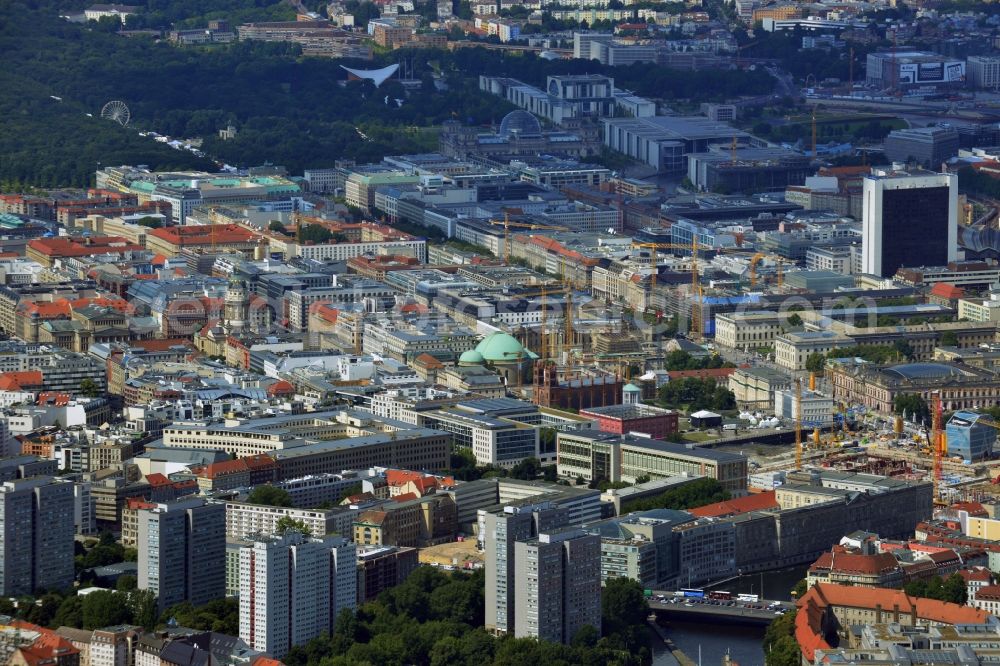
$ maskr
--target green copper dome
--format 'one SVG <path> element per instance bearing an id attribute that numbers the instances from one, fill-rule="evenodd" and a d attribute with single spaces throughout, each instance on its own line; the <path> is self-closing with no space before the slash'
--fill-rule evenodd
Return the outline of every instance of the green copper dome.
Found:
<path id="1" fill-rule="evenodd" d="M 527 359 L 534 359 L 538 356 L 527 350 L 512 336 L 503 332 L 493 332 L 480 342 L 475 349 L 485 361 L 497 363 L 513 363 Z"/>
<path id="2" fill-rule="evenodd" d="M 460 355 L 459 360 L 459 365 L 480 365 L 484 363 L 484 359 L 483 355 L 474 349 L 465 352 Z"/>

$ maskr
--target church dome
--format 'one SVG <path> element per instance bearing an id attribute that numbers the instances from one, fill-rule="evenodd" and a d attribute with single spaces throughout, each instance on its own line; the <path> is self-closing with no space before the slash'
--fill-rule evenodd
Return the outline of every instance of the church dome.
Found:
<path id="1" fill-rule="evenodd" d="M 475 349 L 485 361 L 496 363 L 514 363 L 524 359 L 537 358 L 534 354 L 528 351 L 512 336 L 503 332 L 493 332 L 480 342 Z"/>
<path id="2" fill-rule="evenodd" d="M 459 359 L 459 365 L 480 365 L 484 363 L 484 358 L 481 353 L 473 349 L 462 353 Z"/>

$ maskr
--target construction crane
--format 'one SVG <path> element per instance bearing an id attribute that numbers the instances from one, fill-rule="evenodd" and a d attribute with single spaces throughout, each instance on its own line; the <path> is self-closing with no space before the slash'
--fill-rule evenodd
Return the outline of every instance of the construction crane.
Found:
<path id="1" fill-rule="evenodd" d="M 701 301 L 702 293 L 697 260 L 699 248 L 696 235 L 694 235 L 692 244 L 658 243 L 651 243 L 635 241 L 631 244 L 634 247 L 647 248 L 651 250 L 651 283 L 650 294 L 651 298 L 656 286 L 657 266 L 656 249 L 683 249 L 691 252 L 692 304 L 691 324 L 689 334 L 696 339 L 700 339 L 702 333 L 701 318 Z"/>
<path id="2" fill-rule="evenodd" d="M 932 423 L 931 440 L 930 444 L 933 455 L 933 493 L 935 503 L 941 503 L 940 491 L 941 489 L 942 463 L 943 454 L 942 447 L 943 442 L 946 445 L 942 430 L 942 408 L 940 391 L 934 391 L 932 394 Z"/>
<path id="3" fill-rule="evenodd" d="M 749 275 L 751 288 L 756 287 L 757 277 L 757 266 L 763 259 L 771 259 L 778 265 L 778 285 L 780 286 L 783 281 L 781 271 L 782 257 L 773 256 L 758 252 L 753 255 L 750 260 L 749 271 Z"/>
<path id="4" fill-rule="evenodd" d="M 692 278 L 692 294 L 693 300 L 691 304 L 691 324 L 689 334 L 696 340 L 700 340 L 703 332 L 702 317 L 702 289 L 700 283 L 700 279 L 697 262 L 697 234 L 692 237 L 692 246 L 691 250 L 692 264 L 691 268 Z"/>
<path id="5" fill-rule="evenodd" d="M 796 395 L 795 410 L 795 441 L 796 447 L 795 451 L 796 463 L 796 470 L 801 470 L 803 446 L 802 437 L 802 394 L 801 379 L 796 379 L 795 384 Z"/>
<path id="6" fill-rule="evenodd" d="M 570 231 L 568 227 L 556 225 L 546 225 L 531 223 L 515 222 L 511 222 L 509 218 L 509 214 L 505 212 L 503 221 L 491 219 L 488 223 L 491 225 L 504 227 L 504 260 L 509 266 L 510 262 L 510 229 L 513 227 L 534 230 L 545 230 Z"/>
<path id="7" fill-rule="evenodd" d="M 816 105 L 814 105 L 812 109 L 811 123 L 812 137 L 812 156 L 815 160 L 817 157 L 817 133 L 816 110 Z"/>
<path id="8" fill-rule="evenodd" d="M 548 352 L 546 328 L 547 322 L 547 303 L 546 298 L 547 294 L 547 290 L 543 284 L 540 290 L 541 298 L 540 330 L 539 343 L 540 358 L 544 362 L 548 357 Z"/>
<path id="9" fill-rule="evenodd" d="M 691 324 L 690 335 L 696 340 L 700 340 L 702 335 L 701 314 L 701 304 L 702 292 L 700 278 L 698 274 L 698 237 L 694 236 L 690 245 L 683 243 L 643 243 L 639 241 L 634 241 L 631 246 L 652 249 L 650 260 L 653 269 L 650 278 L 650 297 L 656 288 L 656 250 L 660 249 L 681 250 L 688 250 L 691 254 Z M 730 251 L 736 248 L 714 248 L 718 252 Z"/>
<path id="10" fill-rule="evenodd" d="M 566 359 L 568 367 L 572 365 L 573 327 L 573 292 L 574 286 L 569 278 L 566 268 L 565 257 L 561 257 L 561 271 L 564 283 L 564 294 L 566 298 L 564 314 L 564 333 L 562 350 L 566 352 Z"/>

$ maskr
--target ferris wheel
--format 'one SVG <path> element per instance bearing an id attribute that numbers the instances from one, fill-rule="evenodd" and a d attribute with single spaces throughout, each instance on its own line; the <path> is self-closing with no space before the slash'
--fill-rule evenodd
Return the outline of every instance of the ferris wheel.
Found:
<path id="1" fill-rule="evenodd" d="M 123 126 L 127 126 L 130 120 L 130 112 L 127 106 L 124 102 L 117 100 L 113 100 L 106 103 L 101 110 L 101 118 L 114 121 Z"/>

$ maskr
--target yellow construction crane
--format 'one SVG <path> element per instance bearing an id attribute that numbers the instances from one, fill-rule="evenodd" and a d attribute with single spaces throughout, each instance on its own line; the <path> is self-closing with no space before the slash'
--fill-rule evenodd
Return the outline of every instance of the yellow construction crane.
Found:
<path id="1" fill-rule="evenodd" d="M 751 288 L 756 287 L 757 277 L 757 266 L 763 259 L 772 259 L 777 265 L 777 282 L 780 287 L 783 283 L 782 264 L 783 258 L 778 256 L 757 252 L 751 258 L 749 268 L 749 275 Z"/>
<path id="2" fill-rule="evenodd" d="M 546 302 L 547 291 L 544 284 L 540 288 L 541 300 L 540 331 L 539 342 L 540 360 L 547 360 L 548 356 L 548 347 L 546 343 L 547 301 Z"/>
<path id="3" fill-rule="evenodd" d="M 511 222 L 509 218 L 509 214 L 505 213 L 503 220 L 489 220 L 489 225 L 504 226 L 504 259 L 507 264 L 510 264 L 510 230 L 512 227 L 533 230 L 545 230 L 570 231 L 568 227 L 556 225 L 546 225 L 531 223 L 515 222 Z"/>
<path id="4" fill-rule="evenodd" d="M 933 477 L 933 495 L 935 503 L 942 503 L 940 492 L 942 469 L 942 460 L 947 447 L 945 434 L 942 430 L 942 407 L 940 391 L 933 391 L 931 408 L 932 412 L 932 423 L 931 446 L 934 458 Z"/>
<path id="5" fill-rule="evenodd" d="M 566 265 L 566 258 L 560 255 L 560 272 L 562 276 L 563 284 L 562 290 L 565 297 L 564 310 L 564 330 L 562 350 L 566 352 L 567 361 L 567 365 L 572 365 L 571 356 L 571 349 L 573 345 L 573 291 L 575 287 L 573 282 L 569 277 Z"/>
<path id="6" fill-rule="evenodd" d="M 650 296 L 651 298 L 656 287 L 657 267 L 656 249 L 679 249 L 689 251 L 691 255 L 692 295 L 693 300 L 690 333 L 694 338 L 700 338 L 702 330 L 701 325 L 701 298 L 702 294 L 698 270 L 697 257 L 699 248 L 696 235 L 691 244 L 655 243 L 633 241 L 632 246 L 651 250 L 651 267 Z"/>
<path id="7" fill-rule="evenodd" d="M 795 452 L 796 466 L 796 470 L 801 470 L 803 446 L 802 437 L 802 393 L 801 380 L 796 378 L 795 385 L 796 394 L 795 413 L 795 441 L 796 447 Z"/>

